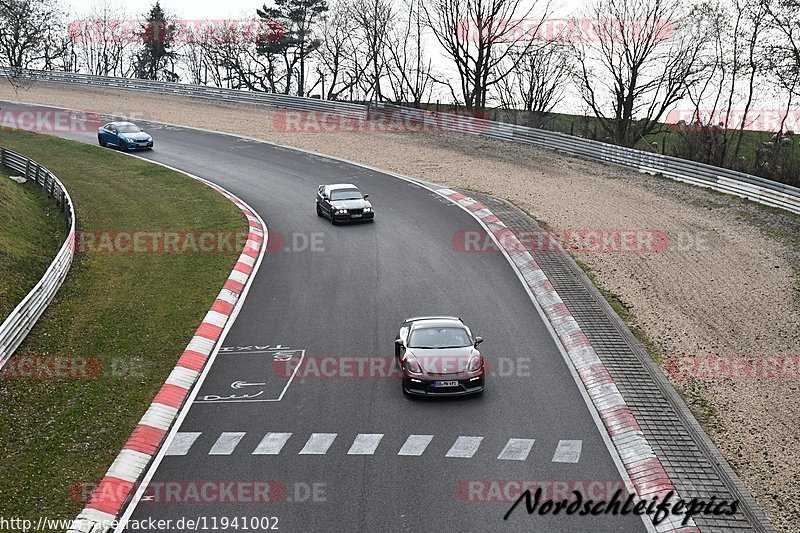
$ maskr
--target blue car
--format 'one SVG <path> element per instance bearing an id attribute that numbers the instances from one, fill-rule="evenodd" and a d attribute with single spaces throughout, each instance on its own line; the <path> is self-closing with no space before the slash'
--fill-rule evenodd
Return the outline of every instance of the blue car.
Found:
<path id="1" fill-rule="evenodd" d="M 129 122 L 111 122 L 104 125 L 98 129 L 98 141 L 101 146 L 113 146 L 123 151 L 149 149 L 153 149 L 153 140 L 151 136 L 145 132 L 138 126 Z"/>

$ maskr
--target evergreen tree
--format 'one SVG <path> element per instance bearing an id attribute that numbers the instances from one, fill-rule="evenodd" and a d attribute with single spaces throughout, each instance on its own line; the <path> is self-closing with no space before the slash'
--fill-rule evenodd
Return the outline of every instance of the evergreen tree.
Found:
<path id="1" fill-rule="evenodd" d="M 266 36 L 258 41 L 258 53 L 269 57 L 278 54 L 282 55 L 286 64 L 287 78 L 285 92 L 290 93 L 293 75 L 297 75 L 297 96 L 305 96 L 306 58 L 320 46 L 320 41 L 313 36 L 313 27 L 318 17 L 328 10 L 327 0 L 274 0 L 275 7 L 264 6 L 256 12 L 266 25 Z"/>
<path id="2" fill-rule="evenodd" d="M 172 61 L 176 58 L 176 53 L 173 48 L 176 29 L 174 23 L 169 21 L 158 0 L 146 15 L 138 36 L 142 46 L 136 56 L 136 78 L 167 81 L 178 81 L 179 77 L 172 69 Z"/>

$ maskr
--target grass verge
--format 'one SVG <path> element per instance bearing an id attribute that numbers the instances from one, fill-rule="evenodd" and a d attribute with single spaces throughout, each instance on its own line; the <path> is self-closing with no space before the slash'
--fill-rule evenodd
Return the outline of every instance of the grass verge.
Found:
<path id="1" fill-rule="evenodd" d="M 0 167 L 0 323 L 5 320 L 14 308 L 34 286 L 45 272 L 66 238 L 66 218 L 57 207 L 52 199 L 48 198 L 39 186 L 29 181 L 24 184 L 17 183 L 7 177 L 19 173 L 4 167 Z"/>
<path id="2" fill-rule="evenodd" d="M 72 518 L 83 507 L 74 490 L 82 484 L 100 480 L 182 352 L 233 267 L 238 253 L 77 253 L 69 275 L 51 305 L 11 362 L 34 356 L 73 357 L 87 364 L 79 375 L 40 375 L 26 378 L 9 363 L 0 382 L 0 454 L 4 458 L 0 476 L 0 507 L 7 518 Z M 179 173 L 107 149 L 29 133 L 0 131 L 0 145 L 29 156 L 48 168 L 63 181 L 75 204 L 79 231 L 135 231 L 140 230 L 246 232 L 247 222 L 236 206 L 211 189 Z"/>

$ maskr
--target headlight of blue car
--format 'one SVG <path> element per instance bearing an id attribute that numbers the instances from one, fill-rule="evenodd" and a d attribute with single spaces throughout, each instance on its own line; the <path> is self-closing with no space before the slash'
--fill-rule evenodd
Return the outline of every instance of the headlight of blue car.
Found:
<path id="1" fill-rule="evenodd" d="M 347 214 L 348 212 L 348 210 L 346 209 L 337 209 L 336 212 L 336 214 Z"/>

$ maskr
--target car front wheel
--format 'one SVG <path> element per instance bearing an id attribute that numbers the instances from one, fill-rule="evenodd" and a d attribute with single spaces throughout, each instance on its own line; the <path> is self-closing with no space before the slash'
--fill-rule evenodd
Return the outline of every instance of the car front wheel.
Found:
<path id="1" fill-rule="evenodd" d="M 319 204 L 316 204 L 316 212 L 317 216 L 322 217 L 324 216 Z"/>
<path id="2" fill-rule="evenodd" d="M 98 141 L 100 146 L 102 147 L 106 147 L 106 143 L 102 137 L 100 136 L 98 136 Z"/>

